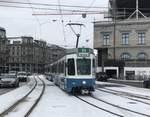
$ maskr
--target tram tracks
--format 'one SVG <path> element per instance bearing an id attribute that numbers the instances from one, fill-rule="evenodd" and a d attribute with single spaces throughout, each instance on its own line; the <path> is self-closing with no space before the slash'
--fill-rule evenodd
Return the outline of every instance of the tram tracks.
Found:
<path id="1" fill-rule="evenodd" d="M 96 90 L 111 94 L 122 97 L 135 101 L 145 104 L 150 106 L 150 102 L 150 98 L 139 95 L 134 94 L 136 95 L 133 94 L 122 92 L 109 89 L 105 88 L 101 89 L 96 89 Z M 148 101 L 149 101 L 149 102 L 145 102 Z"/>
<path id="2" fill-rule="evenodd" d="M 82 97 L 76 96 L 77 98 L 86 103 L 92 106 L 104 111 L 116 116 L 121 117 L 127 117 L 124 115 L 121 114 L 123 113 L 118 113 L 111 110 L 110 110 L 112 107 L 117 109 L 118 108 L 120 110 L 124 111 L 128 113 L 133 113 L 131 114 L 139 115 L 143 117 L 143 116 L 146 117 L 150 117 L 150 115 L 145 113 L 140 112 L 130 109 L 120 106 L 104 100 L 99 98 L 92 95 L 91 96 L 87 98 L 90 98 L 88 99 L 83 96 Z M 98 103 L 99 102 L 105 103 L 101 105 L 107 104 L 105 105 L 110 106 L 110 109 L 102 106 L 100 105 L 98 105 Z M 94 103 L 88 100 L 91 100 L 94 99 L 98 101 L 98 102 L 97 103 Z"/>
<path id="3" fill-rule="evenodd" d="M 123 115 L 119 114 L 109 110 L 110 109 L 106 109 L 96 105 L 96 104 L 91 103 L 93 102 L 88 101 L 85 99 L 82 98 L 84 97 L 75 96 L 75 97 L 84 102 L 96 108 L 109 113 L 118 117 L 125 117 Z"/>
<path id="4" fill-rule="evenodd" d="M 29 110 L 25 115 L 24 117 L 28 117 L 32 112 L 41 99 L 45 91 L 45 88 L 46 86 L 43 80 L 39 79 L 42 81 L 43 87 L 41 94 L 39 96 L 35 102 Z"/>
<path id="5" fill-rule="evenodd" d="M 18 108 L 18 111 L 23 108 L 19 108 L 22 107 L 26 104 L 24 103 L 30 103 L 30 99 L 27 99 L 30 97 L 31 98 L 30 96 L 34 94 L 32 93 L 35 93 L 37 88 L 41 89 L 42 90 L 40 94 L 39 94 L 38 98 L 35 99 L 34 103 L 31 103 L 33 104 L 29 107 L 28 107 L 29 109 L 25 111 L 27 112 L 22 113 L 23 117 L 28 117 L 32 112 L 42 97 L 44 93 L 45 89 L 45 84 L 43 80 L 42 80 L 38 77 L 39 78 L 34 78 L 35 82 L 35 83 L 34 85 L 28 93 L 20 99 L 18 100 L 8 108 L 1 113 L 0 112 L 0 117 L 9 116 L 10 116 L 15 109 Z M 29 100 L 29 102 L 28 102 L 24 100 Z M 41 88 L 42 85 L 42 89 Z M 39 83 L 40 82 L 42 83 Z"/>

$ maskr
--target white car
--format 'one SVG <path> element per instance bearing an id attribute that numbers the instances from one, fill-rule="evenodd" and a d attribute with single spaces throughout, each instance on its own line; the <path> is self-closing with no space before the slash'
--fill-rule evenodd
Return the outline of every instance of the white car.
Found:
<path id="1" fill-rule="evenodd" d="M 18 71 L 17 76 L 19 79 L 19 81 L 26 82 L 27 80 L 27 73 L 25 72 L 19 72 Z"/>
<path id="2" fill-rule="evenodd" d="M 15 74 L 1 74 L 0 79 L 0 87 L 5 87 L 10 86 L 15 87 L 19 87 L 19 80 Z"/>

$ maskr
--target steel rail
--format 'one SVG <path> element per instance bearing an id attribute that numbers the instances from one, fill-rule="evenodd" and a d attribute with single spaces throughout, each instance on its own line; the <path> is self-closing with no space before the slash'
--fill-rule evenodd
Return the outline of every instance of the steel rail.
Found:
<path id="1" fill-rule="evenodd" d="M 102 108 L 94 104 L 90 103 L 90 102 L 83 99 L 77 96 L 75 96 L 75 97 L 84 102 L 96 108 L 104 111 L 117 116 L 120 117 L 125 117 L 121 115 L 113 112 L 109 110 Z"/>
<path id="2" fill-rule="evenodd" d="M 126 92 L 113 90 L 114 89 L 102 88 L 108 90 L 115 92 L 117 92 L 128 95 L 129 96 L 138 98 L 148 100 L 150 100 L 150 96 L 146 96 L 142 95 L 134 94 Z"/>
<path id="3" fill-rule="evenodd" d="M 112 106 L 116 107 L 120 109 L 134 113 L 140 115 L 148 117 L 150 117 L 150 115 L 142 113 L 132 110 L 122 107 L 118 105 L 113 104 L 107 101 L 101 99 L 94 96 L 90 96 L 93 98 L 97 100 Z"/>
<path id="4" fill-rule="evenodd" d="M 37 85 L 37 81 L 34 76 L 35 83 L 36 82 L 33 88 L 24 96 L 20 99 L 18 100 L 12 105 L 1 113 L 0 112 L 0 117 L 3 117 L 10 112 L 18 105 L 28 97 L 33 91 Z"/>
<path id="5" fill-rule="evenodd" d="M 101 89 L 96 89 L 96 90 L 104 92 L 113 94 L 114 95 L 126 98 L 134 101 L 142 103 L 148 105 L 150 105 L 150 103 L 148 103 L 144 101 L 138 100 L 140 98 L 136 99 L 132 99 L 134 98 L 138 98 L 136 97 L 125 94 L 122 94 L 122 93 L 115 91 L 117 92 L 113 91 L 115 92 L 109 91 L 108 91 Z M 141 99 L 142 99 L 142 98 L 141 97 Z M 148 99 L 147 98 L 147 100 L 148 100 Z M 150 99 L 149 100 L 150 102 Z"/>
<path id="6" fill-rule="evenodd" d="M 25 115 L 24 117 L 29 117 L 30 115 L 33 111 L 39 102 L 42 98 L 43 95 L 45 91 L 45 87 L 46 87 L 45 83 L 42 79 L 38 78 L 42 81 L 43 86 L 42 91 L 40 95 L 36 101 L 35 102 L 30 109 Z"/>

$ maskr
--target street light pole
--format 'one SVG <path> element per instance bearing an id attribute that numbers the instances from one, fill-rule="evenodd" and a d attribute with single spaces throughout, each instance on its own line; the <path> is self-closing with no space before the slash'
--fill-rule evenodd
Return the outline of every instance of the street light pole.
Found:
<path id="1" fill-rule="evenodd" d="M 113 31 L 114 29 L 113 33 L 114 32 L 113 36 L 114 40 L 113 38 L 114 43 L 113 41 L 114 45 L 113 43 L 114 47 L 114 61 L 116 58 L 116 18 L 114 16 L 114 27 Z"/>
<path id="2" fill-rule="evenodd" d="M 114 12 L 113 16 L 114 14 L 113 19 L 113 24 L 114 22 L 113 26 L 114 24 L 113 29 L 113 43 L 114 47 L 113 48 L 114 52 L 113 55 L 114 53 L 113 57 L 114 55 L 114 60 L 116 60 L 116 8 L 115 6 Z"/>

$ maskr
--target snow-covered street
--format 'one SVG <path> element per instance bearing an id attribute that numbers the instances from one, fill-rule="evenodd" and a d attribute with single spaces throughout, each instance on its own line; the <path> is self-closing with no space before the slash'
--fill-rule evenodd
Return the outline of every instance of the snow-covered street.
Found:
<path id="1" fill-rule="evenodd" d="M 150 117 L 150 98 L 149 89 L 137 88 L 129 86 L 123 85 L 119 85 L 111 83 L 103 82 L 96 82 L 97 86 L 95 92 L 93 92 L 91 96 L 84 95 L 74 96 L 66 93 L 53 84 L 53 82 L 49 81 L 42 75 L 38 76 L 34 76 L 37 81 L 37 86 L 33 92 L 18 106 L 17 106 L 10 112 L 5 116 L 10 117 L 24 117 L 26 112 L 28 111 L 39 96 L 42 90 L 43 85 L 41 81 L 40 80 L 44 81 L 46 87 L 43 95 L 41 99 L 34 109 L 31 112 L 29 116 L 34 117 L 69 117 L 85 117 L 83 116 L 90 117 L 144 117 Z M 0 96 L 0 102 L 1 106 L 0 109 L 0 113 L 1 113 L 12 105 L 18 100 L 19 100 L 24 96 L 33 88 L 36 83 L 35 82 L 34 77 L 30 77 L 32 78 L 28 84 L 16 89 L 9 92 Z"/>
<path id="2" fill-rule="evenodd" d="M 10 88 L 6 87 L 4 88 L 0 88 L 0 95 L 4 94 L 13 90 L 17 88 Z M 22 82 L 18 85 L 20 85 L 20 87 L 25 85 L 27 83 L 24 82 Z"/>

